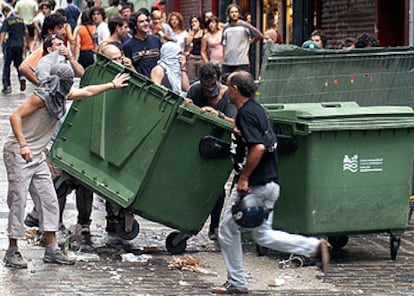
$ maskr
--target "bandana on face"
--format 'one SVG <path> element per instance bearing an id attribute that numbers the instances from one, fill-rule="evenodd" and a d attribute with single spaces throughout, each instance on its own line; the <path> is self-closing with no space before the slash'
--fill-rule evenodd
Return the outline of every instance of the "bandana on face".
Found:
<path id="1" fill-rule="evenodd" d="M 208 88 L 203 87 L 203 95 L 209 99 L 217 97 L 219 95 L 221 87 L 221 85 L 220 83 L 216 83 Z"/>
<path id="2" fill-rule="evenodd" d="M 74 70 L 67 64 L 58 64 L 50 69 L 50 75 L 45 79 L 41 81 L 39 88 L 35 89 L 34 93 L 38 96 L 44 101 L 46 109 L 54 116 L 59 119 L 65 115 L 66 111 L 66 96 L 68 95 L 73 84 Z"/>

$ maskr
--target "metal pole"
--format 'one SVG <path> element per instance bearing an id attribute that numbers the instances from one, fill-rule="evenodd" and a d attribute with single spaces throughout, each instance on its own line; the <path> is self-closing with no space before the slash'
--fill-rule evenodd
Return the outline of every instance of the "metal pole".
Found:
<path id="1" fill-rule="evenodd" d="M 409 40 L 409 46 L 413 46 L 414 44 L 414 30 L 413 25 L 414 27 L 414 12 L 413 14 L 414 6 L 414 0 L 409 0 L 409 24 L 408 28 Z"/>

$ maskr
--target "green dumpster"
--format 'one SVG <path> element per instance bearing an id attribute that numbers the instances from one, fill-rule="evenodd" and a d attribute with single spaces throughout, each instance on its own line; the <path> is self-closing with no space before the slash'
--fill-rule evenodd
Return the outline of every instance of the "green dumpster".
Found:
<path id="1" fill-rule="evenodd" d="M 414 110 L 410 107 L 361 107 L 355 102 L 331 102 L 325 103 L 291 104 L 268 104 L 264 105 L 273 121 L 280 140 L 278 145 L 281 192 L 280 197 L 275 207 L 275 216 L 273 227 L 291 232 L 312 235 L 327 236 L 334 248 L 340 248 L 346 245 L 349 234 L 385 232 L 391 232 L 391 255 L 394 260 L 401 240 L 399 236 L 406 228 L 408 223 L 409 201 L 411 186 L 414 143 Z"/>
<path id="2" fill-rule="evenodd" d="M 414 85 L 412 82 L 414 78 L 414 48 L 410 47 L 378 48 L 368 48 L 348 50 L 310 50 L 291 45 L 279 45 L 275 44 L 265 47 L 259 82 L 258 99 L 261 103 L 288 103 L 342 101 L 356 101 L 362 106 L 387 105 L 402 105 L 413 106 Z"/>
<path id="3" fill-rule="evenodd" d="M 50 158 L 52 162 L 105 198 L 145 218 L 179 230 L 171 234 L 167 240 L 167 249 L 174 254 L 184 251 L 188 237 L 197 233 L 203 226 L 211 210 L 231 171 L 232 167 L 228 154 L 231 129 L 230 124 L 210 114 L 200 112 L 199 108 L 193 105 L 183 107 L 181 97 L 142 76 L 132 73 L 128 88 L 108 91 L 94 98 L 74 102 L 51 149 Z M 128 70 L 117 64 L 101 56 L 98 61 L 88 70 L 81 82 L 82 86 L 111 80 L 117 73 Z M 212 155 L 205 153 L 206 147 L 217 152 Z"/>

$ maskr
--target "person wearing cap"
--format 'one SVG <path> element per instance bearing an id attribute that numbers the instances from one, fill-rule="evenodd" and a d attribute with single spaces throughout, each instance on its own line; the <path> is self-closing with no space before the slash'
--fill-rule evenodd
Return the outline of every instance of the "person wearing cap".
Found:
<path id="1" fill-rule="evenodd" d="M 3 259 L 7 267 L 18 268 L 27 268 L 27 262 L 20 252 L 17 243 L 18 239 L 25 239 L 25 231 L 23 222 L 27 197 L 29 192 L 39 213 L 40 231 L 44 232 L 46 248 L 43 259 L 44 263 L 55 263 L 67 265 L 74 265 L 74 260 L 58 247 L 55 234 L 58 230 L 59 210 L 58 202 L 50 171 L 46 161 L 44 150 L 48 144 L 59 121 L 66 113 L 66 100 L 78 100 L 83 98 L 95 96 L 102 92 L 127 86 L 128 74 L 117 75 L 111 82 L 95 85 L 91 85 L 78 89 L 71 89 L 73 84 L 74 72 L 71 66 L 63 63 L 53 66 L 47 79 L 41 81 L 40 85 L 10 116 L 11 131 L 6 138 L 3 151 L 3 157 L 6 169 L 8 181 L 8 189 L 7 202 L 9 209 L 7 233 L 9 238 L 9 246 Z"/>

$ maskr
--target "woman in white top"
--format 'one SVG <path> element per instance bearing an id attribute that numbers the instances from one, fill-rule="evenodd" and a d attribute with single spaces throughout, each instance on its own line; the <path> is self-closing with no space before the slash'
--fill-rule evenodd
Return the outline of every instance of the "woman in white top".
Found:
<path id="1" fill-rule="evenodd" d="M 167 22 L 170 26 L 171 27 L 176 38 L 176 42 L 178 43 L 182 51 L 185 52 L 186 48 L 186 40 L 188 36 L 188 32 L 185 29 L 185 23 L 184 18 L 181 13 L 177 12 L 172 12 L 168 15 Z"/>

